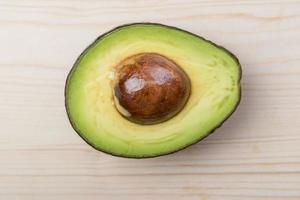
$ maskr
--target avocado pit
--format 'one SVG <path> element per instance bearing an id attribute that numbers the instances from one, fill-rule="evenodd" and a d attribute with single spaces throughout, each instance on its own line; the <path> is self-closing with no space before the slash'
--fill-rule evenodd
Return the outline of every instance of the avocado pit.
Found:
<path id="1" fill-rule="evenodd" d="M 155 53 L 142 53 L 126 58 L 116 66 L 116 78 L 113 84 L 113 88 L 115 107 L 122 116 L 133 122 L 141 124 L 156 124 L 168 120 L 177 114 L 185 105 L 189 97 L 191 90 L 190 80 L 184 71 L 176 63 L 162 55 Z"/>

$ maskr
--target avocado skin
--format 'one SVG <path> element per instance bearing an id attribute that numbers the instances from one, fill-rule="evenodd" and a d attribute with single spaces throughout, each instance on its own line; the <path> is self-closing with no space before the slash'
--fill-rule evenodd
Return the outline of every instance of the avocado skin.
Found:
<path id="1" fill-rule="evenodd" d="M 104 153 L 114 156 L 122 158 L 140 159 L 160 157 L 161 156 L 173 154 L 199 142 L 207 137 L 211 134 L 217 129 L 221 127 L 228 118 L 235 112 L 241 101 L 242 92 L 241 88 L 242 68 L 240 63 L 237 57 L 223 46 L 218 45 L 211 41 L 206 39 L 203 37 L 182 29 L 172 26 L 162 24 L 158 23 L 146 22 L 138 22 L 136 23 L 130 23 L 121 25 L 114 28 L 102 34 L 91 43 L 78 57 L 73 65 L 73 66 L 67 76 L 65 83 L 64 93 L 65 101 L 65 107 L 68 119 L 72 127 L 77 134 L 89 145 L 95 149 Z M 76 127 L 76 126 L 70 118 L 69 115 L 69 110 L 67 104 L 67 100 L 66 96 L 67 90 L 67 84 L 69 79 L 71 75 L 75 69 L 77 64 L 82 56 L 95 44 L 105 36 L 116 30 L 120 28 L 126 27 L 132 25 L 154 25 L 161 26 L 166 28 L 173 29 L 184 32 L 199 38 L 209 43 L 222 50 L 230 56 L 235 60 L 239 68 L 239 82 L 238 80 L 239 86 L 239 99 L 231 113 L 229 113 L 225 119 L 218 125 L 203 137 L 199 139 L 188 145 L 171 152 L 163 154 L 147 156 L 136 157 L 132 156 L 126 156 L 112 153 L 104 150 L 100 148 L 96 147 L 85 138 Z"/>

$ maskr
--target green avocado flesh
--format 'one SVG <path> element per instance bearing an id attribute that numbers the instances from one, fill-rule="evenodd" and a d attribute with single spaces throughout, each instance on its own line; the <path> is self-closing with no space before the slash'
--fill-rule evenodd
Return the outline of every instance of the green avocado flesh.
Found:
<path id="1" fill-rule="evenodd" d="M 153 157 L 171 153 L 184 148 L 202 139 L 223 123 L 236 108 L 240 100 L 240 83 L 241 69 L 237 58 L 228 51 L 198 36 L 176 28 L 159 24 L 139 23 L 118 27 L 100 37 L 81 54 L 68 76 L 66 83 L 65 94 L 66 108 L 70 122 L 77 133 L 89 144 L 98 150 L 117 156 L 137 158 Z M 131 56 L 145 52 L 156 53 L 164 56 L 172 60 L 182 68 L 189 78 L 191 83 L 191 93 L 187 102 L 179 113 L 167 121 L 151 125 L 141 125 L 130 121 L 120 115 L 113 102 L 113 89 L 110 82 L 114 79 L 114 67 L 123 60 Z"/>

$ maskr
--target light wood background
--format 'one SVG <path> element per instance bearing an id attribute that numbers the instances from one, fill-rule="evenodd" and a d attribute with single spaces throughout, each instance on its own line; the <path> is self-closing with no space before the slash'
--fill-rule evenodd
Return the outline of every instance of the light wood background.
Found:
<path id="1" fill-rule="evenodd" d="M 0 200 L 68 200 L 109 200 L 113 199 L 148 200 L 162 199 L 221 200 L 300 200 L 300 1 L 234 0 L 172 0 L 131 1 L 115 0 L 104 1 L 64 0 L 0 0 L 0 170 Z M 67 119 L 64 107 L 64 85 L 67 74 L 78 55 L 99 35 L 120 24 L 141 21 L 157 22 L 179 27 L 203 36 L 229 49 L 238 56 L 243 67 L 243 75 L 242 84 L 243 92 L 241 104 L 235 114 L 218 130 L 203 141 L 176 154 L 152 159 L 136 160 L 113 157 L 96 151 L 86 144 L 72 129 Z"/>

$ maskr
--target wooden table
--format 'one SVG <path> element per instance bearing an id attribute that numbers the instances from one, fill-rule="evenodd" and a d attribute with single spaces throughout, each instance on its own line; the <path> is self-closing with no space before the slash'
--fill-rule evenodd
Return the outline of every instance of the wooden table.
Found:
<path id="1" fill-rule="evenodd" d="M 65 0 L 56 1 L 44 0 L 1 0 L 0 5 L 0 154 L 0 200 L 100 200 L 123 199 L 138 200 L 153 199 L 166 200 L 172 199 L 211 200 L 300 200 L 300 1 L 230 0 L 207 1 L 183 0 L 124 1 L 120 0 L 101 1 Z M 152 159 L 136 160 L 113 157 L 96 151 L 86 144 L 72 129 L 67 119 L 64 107 L 64 85 L 67 74 L 78 55 L 99 35 L 121 24 L 141 21 L 157 22 L 179 27 L 203 36 L 229 49 L 239 57 L 243 68 L 242 86 L 243 90 L 242 101 L 237 111 L 222 127 L 203 141 L 181 152 L 171 155 Z"/>

